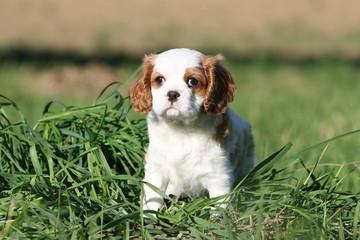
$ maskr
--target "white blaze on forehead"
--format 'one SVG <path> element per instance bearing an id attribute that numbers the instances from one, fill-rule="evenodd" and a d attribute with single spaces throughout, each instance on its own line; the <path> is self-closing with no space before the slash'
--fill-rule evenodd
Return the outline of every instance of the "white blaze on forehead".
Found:
<path id="1" fill-rule="evenodd" d="M 183 76 L 187 68 L 192 68 L 200 66 L 200 57 L 205 55 L 197 51 L 183 48 L 179 49 L 174 49 L 166 51 L 158 55 L 155 60 L 154 71 L 158 72 L 166 77 L 179 76 Z"/>

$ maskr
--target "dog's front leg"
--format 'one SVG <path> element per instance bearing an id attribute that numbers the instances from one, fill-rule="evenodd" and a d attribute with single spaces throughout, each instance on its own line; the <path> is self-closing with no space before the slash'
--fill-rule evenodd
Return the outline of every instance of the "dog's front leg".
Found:
<path id="1" fill-rule="evenodd" d="M 227 182 L 229 181 L 221 182 L 223 181 L 216 181 L 218 182 L 214 182 L 208 187 L 209 197 L 212 198 L 213 198 L 225 195 L 230 193 L 232 189 L 232 183 L 231 181 Z M 219 205 L 219 206 L 226 209 L 227 208 L 230 197 L 225 197 L 227 198 L 221 199 L 217 202 L 222 204 Z"/>
<path id="2" fill-rule="evenodd" d="M 146 166 L 144 181 L 145 182 L 143 186 L 144 192 L 143 210 L 152 210 L 157 211 L 162 205 L 164 201 L 162 197 L 147 184 L 148 183 L 149 183 L 155 187 L 162 191 L 165 191 L 168 181 L 159 173 L 159 169 L 156 169 L 152 170 L 151 166 Z"/>

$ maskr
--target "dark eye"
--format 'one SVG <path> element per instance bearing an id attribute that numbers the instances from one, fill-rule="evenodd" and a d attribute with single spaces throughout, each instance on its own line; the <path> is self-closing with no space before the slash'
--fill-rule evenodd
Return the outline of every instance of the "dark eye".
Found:
<path id="1" fill-rule="evenodd" d="M 162 77 L 157 77 L 155 80 L 156 84 L 160 86 L 165 82 L 165 79 Z"/>
<path id="2" fill-rule="evenodd" d="M 189 78 L 187 84 L 188 82 L 188 86 L 191 87 L 193 87 L 197 85 L 198 84 L 198 80 L 194 78 Z"/>

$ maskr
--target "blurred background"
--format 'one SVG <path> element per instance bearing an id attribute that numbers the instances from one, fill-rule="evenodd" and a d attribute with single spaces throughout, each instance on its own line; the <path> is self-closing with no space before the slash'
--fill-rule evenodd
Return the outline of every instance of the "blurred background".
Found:
<path id="1" fill-rule="evenodd" d="M 295 0 L 291 1 L 281 0 L 272 1 L 256 0 L 192 1 L 188 0 L 176 1 L 154 0 L 150 1 L 130 0 L 109 0 L 105 1 L 83 0 L 72 1 L 68 0 L 0 0 L 0 93 L 16 102 L 32 124 L 38 120 L 46 103 L 52 100 L 57 100 L 69 105 L 83 106 L 90 105 L 105 86 L 114 81 L 124 81 L 140 64 L 144 54 L 176 47 L 194 48 L 207 54 L 222 53 L 226 59 L 224 64 L 234 75 L 238 87 L 236 99 L 232 106 L 240 115 L 252 122 L 257 145 L 257 158 L 262 159 L 291 140 L 300 149 L 341 133 L 359 128 L 360 56 L 360 0 Z M 360 139 L 356 138 L 337 145 L 346 148 L 346 152 L 339 156 L 357 161 Z M 130 83 L 120 91 L 127 96 Z"/>

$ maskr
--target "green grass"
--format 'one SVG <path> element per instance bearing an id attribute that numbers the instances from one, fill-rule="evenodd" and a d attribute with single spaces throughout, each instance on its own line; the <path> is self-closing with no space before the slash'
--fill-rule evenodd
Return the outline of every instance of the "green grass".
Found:
<path id="1" fill-rule="evenodd" d="M 263 61 L 255 61 L 238 65 L 233 62 L 226 63 L 238 80 L 237 101 L 231 105 L 240 115 L 244 116 L 252 123 L 257 146 L 257 166 L 233 193 L 233 207 L 230 211 L 216 210 L 218 215 L 212 214 L 211 207 L 216 206 L 218 199 L 199 199 L 192 202 L 185 197 L 175 198 L 167 197 L 166 205 L 157 214 L 157 218 L 144 218 L 141 205 L 143 165 L 142 157 L 147 143 L 146 124 L 142 118 L 134 117 L 128 98 L 124 98 L 117 93 L 117 85 L 110 86 L 90 107 L 71 107 L 55 102 L 43 106 L 43 116 L 33 125 L 27 123 L 26 117 L 14 102 L 1 96 L 0 108 L 0 239 L 36 238 L 43 239 L 78 239 L 101 238 L 124 239 L 182 238 L 209 239 L 219 238 L 228 239 L 337 239 L 358 239 L 360 235 L 360 188 L 358 184 L 360 173 L 359 153 L 360 139 L 357 120 L 359 115 L 355 108 L 359 83 L 360 71 L 354 66 L 344 63 L 327 62 L 313 65 L 279 64 Z"/>

